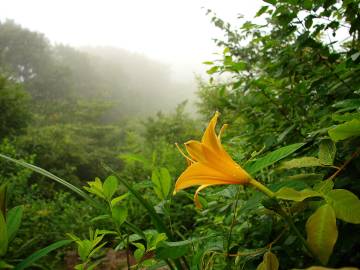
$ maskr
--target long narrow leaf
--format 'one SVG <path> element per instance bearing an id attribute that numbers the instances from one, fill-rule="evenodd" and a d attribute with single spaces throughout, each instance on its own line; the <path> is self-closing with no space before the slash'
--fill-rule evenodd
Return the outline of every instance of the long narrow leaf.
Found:
<path id="1" fill-rule="evenodd" d="M 19 264 L 15 266 L 14 270 L 21 270 L 31 266 L 34 262 L 41 258 L 45 256 L 49 253 L 59 248 L 69 244 L 74 241 L 70 240 L 62 240 L 57 242 L 56 242 L 32 254 L 25 259 Z"/>
<path id="2" fill-rule="evenodd" d="M 286 157 L 293 153 L 306 144 L 302 143 L 297 143 L 295 144 L 289 145 L 276 150 L 254 161 L 252 161 L 245 165 L 245 170 L 251 174 L 254 174 L 262 169 L 263 169 L 269 166 Z"/>
<path id="3" fill-rule="evenodd" d="M 36 172 L 53 180 L 61 184 L 90 202 L 96 207 L 102 209 L 102 206 L 94 200 L 83 191 L 77 187 L 55 175 L 47 171 L 46 170 L 21 160 L 14 159 L 5 155 L 1 154 L 0 153 L 0 158 L 2 158 L 6 160 L 17 164 Z"/>

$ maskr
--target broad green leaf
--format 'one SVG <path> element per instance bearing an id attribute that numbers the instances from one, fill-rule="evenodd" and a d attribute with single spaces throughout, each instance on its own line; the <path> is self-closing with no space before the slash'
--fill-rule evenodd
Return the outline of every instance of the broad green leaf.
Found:
<path id="1" fill-rule="evenodd" d="M 8 236 L 7 227 L 4 216 L 3 215 L 1 211 L 0 212 L 0 256 L 2 256 L 6 254 L 8 246 Z"/>
<path id="2" fill-rule="evenodd" d="M 103 192 L 105 196 L 108 200 L 110 200 L 116 191 L 118 187 L 118 182 L 116 177 L 114 176 L 111 176 L 107 177 L 103 184 Z"/>
<path id="3" fill-rule="evenodd" d="M 327 179 L 329 180 L 322 181 L 318 183 L 314 186 L 314 190 L 324 195 L 325 195 L 333 189 L 334 185 L 333 181 L 331 179 Z"/>
<path id="4" fill-rule="evenodd" d="M 337 141 L 344 140 L 351 137 L 358 136 L 360 135 L 360 120 L 358 119 L 354 119 L 352 120 L 336 126 L 328 131 L 329 135 L 330 136 L 332 140 Z"/>
<path id="5" fill-rule="evenodd" d="M 88 187 L 83 187 L 84 189 L 93 194 L 101 198 L 106 199 L 106 198 L 103 191 L 103 184 L 99 178 L 97 176 L 94 181 L 90 181 L 86 183 L 90 186 Z"/>
<path id="6" fill-rule="evenodd" d="M 114 198 L 114 199 L 111 200 L 111 206 L 113 206 L 120 202 L 121 201 L 128 197 L 129 193 L 125 193 L 125 194 L 119 196 Z"/>
<path id="7" fill-rule="evenodd" d="M 147 241 L 147 251 L 150 251 L 155 249 L 159 243 L 167 239 L 167 238 L 166 234 L 162 233 L 155 232 L 155 234 L 148 234 L 146 235 Z"/>
<path id="8" fill-rule="evenodd" d="M 313 157 L 300 157 L 302 158 L 298 158 L 283 162 L 281 164 L 278 168 L 279 169 L 289 169 L 307 167 L 311 167 L 322 166 L 322 165 L 321 161 L 317 158 Z"/>
<path id="9" fill-rule="evenodd" d="M 127 207 L 123 206 L 114 206 L 112 209 L 112 217 L 114 220 L 119 226 L 124 223 L 128 215 L 128 211 Z"/>
<path id="10" fill-rule="evenodd" d="M 172 180 L 168 170 L 165 168 L 161 168 L 159 169 L 157 168 L 153 170 L 151 179 L 153 183 L 154 187 L 154 190 L 158 197 L 162 200 L 166 199 L 170 192 L 172 184 Z"/>
<path id="11" fill-rule="evenodd" d="M 320 159 L 322 164 L 327 165 L 332 165 L 335 157 L 336 151 L 336 146 L 333 141 L 329 139 L 324 139 L 326 140 L 322 140 L 319 147 L 319 159 Z"/>
<path id="12" fill-rule="evenodd" d="M 237 63 L 233 63 L 231 66 L 232 69 L 236 71 L 241 71 L 246 70 L 247 65 L 246 62 L 235 62 Z"/>
<path id="13" fill-rule="evenodd" d="M 215 63 L 211 61 L 205 61 L 201 63 L 204 63 L 202 64 L 208 65 L 212 65 Z"/>
<path id="14" fill-rule="evenodd" d="M 31 266 L 31 265 L 39 259 L 45 256 L 52 251 L 62 247 L 71 243 L 73 241 L 71 240 L 63 240 L 56 242 L 42 249 L 37 251 L 22 261 L 17 265 L 15 266 L 14 270 L 21 270 Z"/>
<path id="15" fill-rule="evenodd" d="M 360 201 L 356 195 L 349 191 L 344 189 L 335 189 L 328 192 L 326 198 L 329 204 L 331 204 L 335 211 L 336 217 L 347 222 L 356 224 L 360 224 Z"/>
<path id="16" fill-rule="evenodd" d="M 257 12 L 255 16 L 255 17 L 259 17 L 260 16 L 264 13 L 266 12 L 269 7 L 270 6 L 262 6 Z"/>
<path id="17" fill-rule="evenodd" d="M 322 174 L 310 173 L 306 173 L 302 174 L 298 174 L 289 176 L 286 177 L 287 180 L 294 181 L 304 181 L 308 183 L 312 183 L 321 181 L 322 180 L 324 176 Z"/>
<path id="18" fill-rule="evenodd" d="M 117 177 L 118 179 L 129 191 L 138 201 L 147 211 L 151 218 L 153 223 L 158 231 L 166 233 L 167 237 L 171 240 L 172 240 L 172 235 L 165 224 L 164 223 L 163 219 L 157 214 L 154 208 L 148 201 L 144 199 L 142 195 L 130 185 L 127 181 L 122 178 Z M 130 223 L 126 224 L 136 233 L 145 237 L 142 231 Z M 104 165 L 104 168 L 116 176 L 116 172 L 106 165 Z M 177 267 L 181 268 L 180 262 L 176 261 L 175 260 L 175 265 L 176 263 Z"/>
<path id="19" fill-rule="evenodd" d="M 87 258 L 91 251 L 93 247 L 93 245 L 92 241 L 91 241 L 87 239 L 76 242 L 78 243 L 78 253 L 82 261 L 86 261 Z"/>
<path id="20" fill-rule="evenodd" d="M 217 72 L 219 68 L 218 66 L 214 66 L 205 72 L 207 72 L 207 74 L 211 75 Z"/>
<path id="21" fill-rule="evenodd" d="M 263 261 L 258 265 L 257 270 L 278 270 L 279 266 L 279 262 L 275 254 L 273 254 L 273 253 L 269 251 L 265 253 L 263 257 Z"/>
<path id="22" fill-rule="evenodd" d="M 233 63 L 232 56 L 231 55 L 227 55 L 224 57 L 224 61 L 223 61 L 225 66 L 232 65 Z"/>
<path id="23" fill-rule="evenodd" d="M 360 112 L 356 112 L 354 113 L 337 114 L 334 114 L 332 115 L 332 119 L 335 121 L 341 122 L 350 121 L 354 119 L 360 119 Z"/>
<path id="24" fill-rule="evenodd" d="M 15 236 L 20 226 L 23 212 L 23 206 L 21 205 L 22 206 L 17 206 L 8 211 L 7 216 L 7 225 L 8 241 L 11 242 Z"/>
<path id="25" fill-rule="evenodd" d="M 285 200 L 289 200 L 299 202 L 311 197 L 317 197 L 321 196 L 319 193 L 313 190 L 307 189 L 301 190 L 303 191 L 298 191 L 294 189 L 288 187 L 284 187 L 282 188 L 276 192 L 275 191 L 276 198 Z"/>
<path id="26" fill-rule="evenodd" d="M 263 157 L 256 160 L 248 163 L 244 166 L 245 170 L 251 174 L 255 174 L 257 172 L 267 167 L 288 156 L 296 151 L 303 146 L 304 146 L 304 143 L 297 143 L 295 144 L 289 145 L 276 150 L 270 153 L 269 153 Z"/>
<path id="27" fill-rule="evenodd" d="M 141 262 L 140 261 L 142 258 L 145 252 L 145 248 L 143 244 L 139 243 L 131 243 L 137 247 L 137 248 L 134 253 L 134 256 L 137 262 Z"/>
<path id="28" fill-rule="evenodd" d="M 333 248 L 337 240 L 338 234 L 336 223 L 336 218 L 335 213 L 333 209 L 329 204 L 325 204 L 317 209 L 314 214 L 310 216 L 306 223 L 307 241 L 312 252 L 317 256 L 322 264 L 326 265 L 333 250 Z"/>

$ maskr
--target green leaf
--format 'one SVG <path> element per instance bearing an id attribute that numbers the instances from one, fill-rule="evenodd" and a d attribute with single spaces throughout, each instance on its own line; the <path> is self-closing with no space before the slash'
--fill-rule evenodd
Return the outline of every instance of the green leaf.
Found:
<path id="1" fill-rule="evenodd" d="M 334 114 L 332 115 L 332 119 L 335 121 L 341 122 L 350 121 L 354 119 L 360 119 L 360 112 L 356 112 L 354 113 L 337 114 Z"/>
<path id="2" fill-rule="evenodd" d="M 264 2 L 274 5 L 276 4 L 276 0 L 263 0 Z"/>
<path id="3" fill-rule="evenodd" d="M 289 145 L 276 150 L 270 153 L 269 153 L 263 157 L 256 160 L 248 163 L 244 166 L 245 170 L 251 174 L 255 174 L 257 172 L 267 167 L 288 156 L 296 151 L 303 146 L 304 146 L 304 143 L 297 143 L 295 144 Z"/>
<path id="4" fill-rule="evenodd" d="M 124 223 L 128 215 L 128 211 L 127 207 L 123 206 L 114 206 L 111 211 L 112 211 L 112 217 L 114 220 L 119 226 Z"/>
<path id="5" fill-rule="evenodd" d="M 351 137 L 360 135 L 360 120 L 358 119 L 354 119 L 352 120 L 336 126 L 328 131 L 329 135 L 330 136 L 332 140 L 337 141 L 344 140 Z"/>
<path id="6" fill-rule="evenodd" d="M 92 241 L 91 241 L 87 239 L 76 242 L 78 245 L 78 253 L 82 261 L 86 261 L 93 247 L 93 245 Z"/>
<path id="7" fill-rule="evenodd" d="M 145 248 L 143 244 L 139 243 L 131 243 L 137 247 L 137 248 L 134 253 L 134 256 L 137 262 L 140 262 L 145 252 Z"/>
<path id="8" fill-rule="evenodd" d="M 163 220 L 156 212 L 154 208 L 148 201 L 143 198 L 141 194 L 132 187 L 127 181 L 122 178 L 117 177 L 119 178 L 118 179 L 129 191 L 147 211 L 147 212 L 150 216 L 154 225 L 159 232 L 165 232 L 167 236 L 171 241 L 172 237 L 172 236 L 166 225 L 164 224 Z M 133 230 L 139 235 L 143 235 L 142 231 L 138 229 L 131 224 L 127 224 L 127 225 L 131 225 Z M 116 176 L 116 172 L 106 165 L 104 165 L 104 168 Z"/>
<path id="9" fill-rule="evenodd" d="M 90 222 L 93 222 L 101 220 L 108 219 L 110 218 L 110 215 L 106 214 L 102 215 L 100 215 L 95 217 L 90 220 Z"/>
<path id="10" fill-rule="evenodd" d="M 322 140 L 319 147 L 319 158 L 322 164 L 327 165 L 332 165 L 335 157 L 336 151 L 336 146 L 333 141 L 329 139 L 324 139 L 326 140 Z"/>
<path id="11" fill-rule="evenodd" d="M 123 194 L 111 200 L 111 206 L 114 206 L 121 201 L 128 197 L 129 193 L 124 193 L 126 194 Z"/>
<path id="12" fill-rule="evenodd" d="M 336 217 L 347 222 L 356 224 L 360 224 L 360 201 L 356 195 L 349 191 L 344 189 L 335 189 L 328 192 L 326 198 L 327 202 L 333 207 L 335 211 Z"/>
<path id="13" fill-rule="evenodd" d="M 7 214 L 7 225 L 8 241 L 11 242 L 15 236 L 20 226 L 23 212 L 23 206 L 21 205 L 22 206 L 17 206 L 11 209 Z"/>
<path id="14" fill-rule="evenodd" d="M 0 260 L 0 269 L 12 269 L 15 268 L 11 265 L 2 260 Z"/>
<path id="15" fill-rule="evenodd" d="M 310 29 L 313 23 L 313 17 L 312 16 L 308 16 L 305 20 L 305 27 L 308 29 Z"/>
<path id="16" fill-rule="evenodd" d="M 333 250 L 333 248 L 337 240 L 338 234 L 336 223 L 336 218 L 335 213 L 333 209 L 329 204 L 325 204 L 317 209 L 315 213 L 310 216 L 306 223 L 307 241 L 311 250 L 319 259 L 322 264 L 326 265 Z"/>
<path id="17" fill-rule="evenodd" d="M 312 183 L 321 181 L 323 179 L 323 175 L 322 174 L 310 173 L 303 173 L 305 174 L 301 174 L 291 175 L 286 177 L 286 180 L 293 181 L 305 181 L 309 183 Z"/>
<path id="18" fill-rule="evenodd" d="M 279 266 L 279 262 L 275 254 L 273 254 L 273 253 L 269 251 L 265 253 L 263 257 L 263 261 L 258 265 L 257 270 L 278 270 Z"/>
<path id="19" fill-rule="evenodd" d="M 349 110 L 358 109 L 360 106 L 360 99 L 347 99 L 338 102 L 332 105 L 332 107 L 337 108 L 343 108 Z"/>
<path id="20" fill-rule="evenodd" d="M 311 197 L 317 197 L 321 196 L 319 193 L 313 190 L 307 189 L 301 190 L 303 191 L 298 191 L 294 189 L 288 187 L 284 187 L 282 188 L 276 192 L 275 191 L 275 195 L 278 199 L 289 200 L 299 202 Z"/>
<path id="21" fill-rule="evenodd" d="M 264 13 L 266 12 L 269 7 L 270 6 L 262 6 L 257 12 L 255 16 L 255 17 L 259 17 L 260 16 Z"/>
<path id="22" fill-rule="evenodd" d="M 205 72 L 207 72 L 207 74 L 211 75 L 217 72 L 219 68 L 218 66 L 214 66 Z"/>
<path id="23" fill-rule="evenodd" d="M 71 240 L 63 240 L 56 242 L 42 249 L 37 251 L 29 256 L 20 263 L 19 264 L 15 266 L 14 270 L 21 270 L 31 266 L 34 262 L 41 258 L 45 256 L 52 251 L 69 244 L 73 241 Z"/>
<path id="24" fill-rule="evenodd" d="M 206 61 L 201 63 L 203 63 L 203 64 L 207 65 L 211 65 L 215 64 L 211 61 Z"/>
<path id="25" fill-rule="evenodd" d="M 0 154 L 0 158 L 2 158 L 6 160 L 17 164 L 36 172 L 53 180 L 61 184 L 82 197 L 88 201 L 94 206 L 100 209 L 103 209 L 102 205 L 101 205 L 95 201 L 93 199 L 80 189 L 65 180 L 62 179 L 45 170 L 34 165 L 28 163 L 21 160 L 17 160 L 2 154 Z"/>
<path id="26" fill-rule="evenodd" d="M 5 220 L 5 219 L 2 212 L 0 210 L 0 256 L 2 256 L 6 254 L 8 246 L 8 237 L 7 226 Z"/>
<path id="27" fill-rule="evenodd" d="M 324 195 L 325 195 L 333 189 L 334 185 L 333 181 L 331 179 L 327 179 L 329 180 L 322 181 L 318 183 L 314 186 L 314 190 Z"/>
<path id="28" fill-rule="evenodd" d="M 111 176 L 107 177 L 103 184 L 103 192 L 105 196 L 108 200 L 110 200 L 116 191 L 118 187 L 118 185 L 117 178 L 114 176 Z"/>
<path id="29" fill-rule="evenodd" d="M 312 8 L 312 3 L 313 5 L 312 0 L 304 0 L 303 3 L 304 8 L 307 10 L 311 10 Z"/>
<path id="30" fill-rule="evenodd" d="M 232 56 L 228 55 L 227 54 L 224 58 L 224 62 L 223 60 L 225 66 L 228 66 L 233 64 Z"/>
<path id="31" fill-rule="evenodd" d="M 246 70 L 247 65 L 246 62 L 235 62 L 237 63 L 233 63 L 231 66 L 232 69 L 236 71 L 241 71 Z"/>
<path id="32" fill-rule="evenodd" d="M 300 157 L 302 158 L 298 158 L 283 162 L 278 168 L 279 169 L 289 169 L 307 167 L 311 167 L 322 166 L 322 165 L 321 161 L 317 158 L 313 157 Z"/>
<path id="33" fill-rule="evenodd" d="M 153 183 L 154 186 L 154 190 L 158 197 L 162 200 L 166 199 L 169 194 L 171 190 L 172 184 L 172 180 L 168 170 L 165 168 L 155 168 L 152 173 L 152 175 L 151 179 Z"/>

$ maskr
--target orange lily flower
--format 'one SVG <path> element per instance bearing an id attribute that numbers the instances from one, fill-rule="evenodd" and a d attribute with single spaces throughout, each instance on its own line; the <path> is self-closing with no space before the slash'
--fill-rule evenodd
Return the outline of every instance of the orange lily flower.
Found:
<path id="1" fill-rule="evenodd" d="M 199 201 L 198 194 L 204 188 L 215 185 L 234 184 L 248 184 L 251 180 L 251 176 L 234 161 L 224 149 L 221 143 L 220 138 L 221 134 L 226 126 L 223 126 L 218 136 L 216 133 L 215 129 L 220 112 L 216 112 L 209 124 L 202 138 L 201 142 L 193 140 L 186 142 L 185 146 L 189 156 L 186 156 L 178 146 L 180 152 L 184 155 L 188 162 L 189 166 L 180 176 L 177 180 L 175 186 L 175 192 L 193 186 L 199 186 L 195 193 L 194 200 L 195 204 L 198 208 L 202 208 Z"/>

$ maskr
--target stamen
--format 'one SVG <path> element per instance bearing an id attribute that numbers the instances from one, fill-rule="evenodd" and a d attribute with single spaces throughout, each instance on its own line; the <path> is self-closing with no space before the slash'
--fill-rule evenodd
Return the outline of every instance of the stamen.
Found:
<path id="1" fill-rule="evenodd" d="M 193 160 L 184 153 L 178 144 L 179 143 L 175 143 L 175 144 L 179 151 L 185 158 L 189 166 L 193 163 L 195 163 Z"/>
<path id="2" fill-rule="evenodd" d="M 226 129 L 227 129 L 228 125 L 229 124 L 224 124 L 221 128 L 219 133 L 218 136 L 219 140 Z"/>

